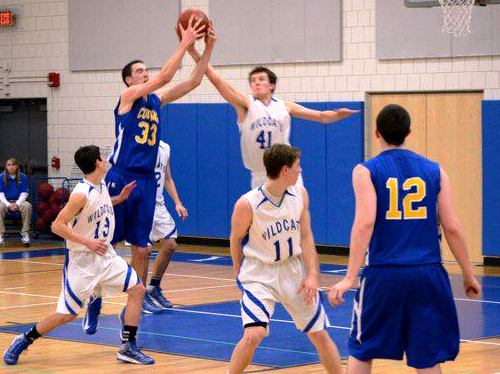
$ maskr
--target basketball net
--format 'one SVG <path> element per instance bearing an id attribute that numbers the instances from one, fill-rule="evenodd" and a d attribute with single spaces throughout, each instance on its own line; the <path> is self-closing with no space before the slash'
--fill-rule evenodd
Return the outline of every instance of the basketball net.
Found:
<path id="1" fill-rule="evenodd" d="M 442 29 L 443 32 L 454 33 L 452 34 L 456 37 L 464 36 L 471 33 L 471 28 L 472 8 L 474 4 L 474 0 L 439 0 L 441 7 L 444 21 Z"/>

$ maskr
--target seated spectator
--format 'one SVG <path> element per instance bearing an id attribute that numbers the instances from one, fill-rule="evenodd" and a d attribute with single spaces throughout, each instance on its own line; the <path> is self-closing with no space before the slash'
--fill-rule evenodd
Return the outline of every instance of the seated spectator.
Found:
<path id="1" fill-rule="evenodd" d="M 7 212 L 20 212 L 23 224 L 21 231 L 21 242 L 28 246 L 30 242 L 29 229 L 30 231 L 32 209 L 31 204 L 27 201 L 29 184 L 27 176 L 20 172 L 18 163 L 15 158 L 11 158 L 6 161 L 4 173 L 0 175 L 0 245 L 4 243 L 3 236 L 5 232 L 4 220 Z"/>

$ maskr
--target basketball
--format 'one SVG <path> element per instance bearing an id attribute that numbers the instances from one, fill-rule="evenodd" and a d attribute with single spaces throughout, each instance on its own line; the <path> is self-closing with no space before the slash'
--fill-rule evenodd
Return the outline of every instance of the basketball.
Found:
<path id="1" fill-rule="evenodd" d="M 192 15 L 196 16 L 193 23 L 194 25 L 199 19 L 203 19 L 199 26 L 205 25 L 205 29 L 203 31 L 207 30 L 209 26 L 209 19 L 207 15 L 201 10 L 197 8 L 189 8 L 183 11 L 182 11 L 178 19 L 178 24 L 180 23 L 185 30 L 188 26 L 189 20 Z M 180 30 L 179 30 L 178 25 L 176 29 L 180 39 L 181 35 Z M 201 37 L 197 39 L 201 39 Z"/>
<path id="2" fill-rule="evenodd" d="M 52 194 L 54 190 L 52 186 L 48 183 L 44 183 L 46 182 L 39 184 L 37 188 L 37 193 L 40 198 L 44 200 L 47 200 Z"/>

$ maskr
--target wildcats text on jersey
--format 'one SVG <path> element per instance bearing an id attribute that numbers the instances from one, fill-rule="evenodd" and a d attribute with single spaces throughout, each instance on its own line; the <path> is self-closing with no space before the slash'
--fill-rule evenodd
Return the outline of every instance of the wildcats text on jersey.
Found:
<path id="1" fill-rule="evenodd" d="M 279 128 L 279 130 L 283 132 L 284 122 L 272 117 L 268 116 L 266 117 L 261 117 L 251 123 L 250 128 L 252 131 L 256 128 L 266 127 L 266 126 Z"/>
<path id="2" fill-rule="evenodd" d="M 98 209 L 88 216 L 88 223 L 90 223 L 97 220 L 106 214 L 114 215 L 114 211 L 112 206 L 107 204 L 103 204 L 105 205 L 101 205 Z"/>
<path id="3" fill-rule="evenodd" d="M 271 239 L 278 235 L 282 232 L 295 231 L 300 231 L 300 224 L 299 220 L 291 219 L 284 218 L 284 219 L 277 221 L 271 223 L 265 230 L 262 235 L 263 240 L 266 241 Z"/>

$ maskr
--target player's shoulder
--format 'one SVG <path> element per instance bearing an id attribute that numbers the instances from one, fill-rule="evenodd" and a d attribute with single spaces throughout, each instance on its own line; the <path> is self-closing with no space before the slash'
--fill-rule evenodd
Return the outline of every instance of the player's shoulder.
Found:
<path id="1" fill-rule="evenodd" d="M 266 198 L 265 194 L 262 191 L 262 186 L 253 189 L 242 195 L 239 200 L 246 201 L 252 209 L 256 209 L 261 203 L 263 199 L 264 201 Z"/>
<path id="2" fill-rule="evenodd" d="M 153 92 L 153 93 L 148 94 L 148 101 L 149 101 L 153 104 L 157 106 L 160 106 L 161 104 L 161 99 L 157 94 Z"/>
<path id="3" fill-rule="evenodd" d="M 303 196 L 307 196 L 307 191 L 305 188 L 305 187 L 298 185 L 294 185 L 287 188 L 285 193 L 291 197 L 291 198 L 295 198 L 302 199 L 305 197 Z"/>

